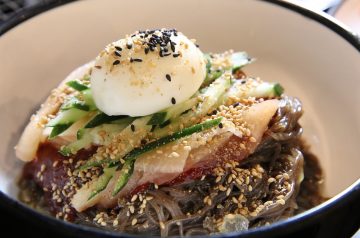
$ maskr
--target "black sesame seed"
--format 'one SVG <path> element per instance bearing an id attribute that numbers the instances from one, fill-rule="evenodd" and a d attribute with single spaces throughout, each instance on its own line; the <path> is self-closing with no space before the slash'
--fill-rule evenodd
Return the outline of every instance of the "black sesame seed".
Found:
<path id="1" fill-rule="evenodd" d="M 160 51 L 159 54 L 160 57 L 163 57 L 163 51 Z"/>
<path id="2" fill-rule="evenodd" d="M 170 83 L 171 81 L 171 76 L 168 74 L 166 74 L 166 78 Z"/>
<path id="3" fill-rule="evenodd" d="M 150 49 L 149 48 L 145 48 L 144 50 L 145 54 L 148 54 Z"/>
<path id="4" fill-rule="evenodd" d="M 165 57 L 171 55 L 171 53 L 163 53 L 162 55 Z"/>
<path id="5" fill-rule="evenodd" d="M 131 43 L 127 43 L 126 45 L 127 49 L 131 49 L 132 48 L 132 44 Z"/>
<path id="6" fill-rule="evenodd" d="M 134 133 L 135 131 L 135 125 L 131 124 L 131 129 Z"/>
<path id="7" fill-rule="evenodd" d="M 212 113 L 212 115 L 216 115 L 217 114 L 217 110 L 214 110 Z"/>
<path id="8" fill-rule="evenodd" d="M 233 106 L 234 108 L 240 105 L 240 103 L 238 102 L 234 103 Z"/>
<path id="9" fill-rule="evenodd" d="M 176 104 L 176 100 L 173 96 L 171 99 L 171 103 L 174 104 Z"/>
<path id="10" fill-rule="evenodd" d="M 175 45 L 171 43 L 171 49 L 174 53 L 175 51 Z"/>
<path id="11" fill-rule="evenodd" d="M 174 53 L 176 54 L 173 54 L 174 59 L 175 58 L 181 55 L 178 53 Z"/>
<path id="12" fill-rule="evenodd" d="M 116 51 L 115 50 L 114 54 L 119 57 L 121 57 L 121 56 L 120 52 Z"/>
<path id="13" fill-rule="evenodd" d="M 120 60 L 115 60 L 113 63 L 113 65 L 117 65 L 120 64 Z"/>
<path id="14" fill-rule="evenodd" d="M 201 47 L 197 44 L 194 45 L 198 48 Z"/>
<path id="15" fill-rule="evenodd" d="M 220 129 L 223 128 L 223 124 L 221 123 L 220 122 L 218 126 Z"/>
<path id="16" fill-rule="evenodd" d="M 132 58 L 134 59 L 131 58 L 133 62 L 142 62 L 143 60 L 139 58 Z"/>
<path id="17" fill-rule="evenodd" d="M 122 51 L 122 48 L 118 46 L 115 46 L 115 49 L 119 51 Z"/>

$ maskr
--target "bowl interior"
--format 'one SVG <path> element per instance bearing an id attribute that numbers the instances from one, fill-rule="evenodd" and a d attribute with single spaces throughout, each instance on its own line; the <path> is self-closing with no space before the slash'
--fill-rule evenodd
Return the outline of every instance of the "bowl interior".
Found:
<path id="1" fill-rule="evenodd" d="M 143 1 L 90 0 L 71 3 L 43 13 L 17 26 L 0 37 L 0 129 L 1 133 L 0 154 L 0 190 L 12 197 L 16 198 L 17 190 L 15 185 L 22 163 L 15 158 L 13 148 L 16 144 L 20 134 L 29 117 L 55 86 L 69 73 L 75 68 L 93 59 L 106 44 L 138 29 L 170 27 L 176 28 L 197 41 L 204 52 L 220 52 L 228 49 L 243 50 L 258 60 L 246 69 L 249 75 L 258 76 L 267 81 L 279 81 L 285 88 L 287 94 L 299 97 L 304 103 L 305 113 L 302 119 L 304 134 L 313 151 L 319 158 L 325 173 L 325 193 L 331 196 L 338 193 L 357 180 L 360 163 L 358 152 L 358 143 L 360 139 L 360 90 L 360 54 L 354 47 L 330 29 L 297 13 L 268 2 L 247 0 L 241 1 L 194 0 L 172 1 L 161 0 Z"/>

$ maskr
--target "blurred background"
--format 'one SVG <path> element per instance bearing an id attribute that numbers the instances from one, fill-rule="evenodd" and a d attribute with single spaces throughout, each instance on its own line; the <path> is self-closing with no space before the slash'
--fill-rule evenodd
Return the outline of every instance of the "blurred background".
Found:
<path id="1" fill-rule="evenodd" d="M 323 11 L 329 14 L 334 16 L 341 21 L 350 27 L 356 32 L 360 35 L 360 0 L 284 0 L 299 4 L 309 8 L 318 10 Z M 62 1 L 60 0 L 0 0 L 0 24 L 8 19 L 15 13 L 21 9 L 30 7 L 39 4 L 46 4 L 47 2 Z"/>

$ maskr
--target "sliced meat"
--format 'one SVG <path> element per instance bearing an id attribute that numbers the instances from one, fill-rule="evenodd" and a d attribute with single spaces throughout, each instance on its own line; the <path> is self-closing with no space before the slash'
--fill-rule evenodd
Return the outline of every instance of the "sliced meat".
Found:
<path id="1" fill-rule="evenodd" d="M 59 109 L 62 103 L 59 99 L 65 88 L 65 83 L 71 80 L 84 76 L 89 70 L 93 65 L 93 61 L 78 68 L 71 73 L 60 84 L 51 94 L 41 106 L 41 108 L 31 117 L 30 121 L 24 130 L 16 147 L 15 148 L 16 156 L 20 159 L 24 161 L 30 161 L 35 159 L 38 148 L 40 143 L 44 141 L 46 137 L 43 135 L 44 127 L 44 121 L 47 116 L 56 113 Z"/>

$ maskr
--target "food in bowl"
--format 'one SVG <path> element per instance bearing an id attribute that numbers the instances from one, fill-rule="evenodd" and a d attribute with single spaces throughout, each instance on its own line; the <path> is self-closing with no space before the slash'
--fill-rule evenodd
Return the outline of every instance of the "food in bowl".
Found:
<path id="1" fill-rule="evenodd" d="M 20 199 L 36 208 L 68 221 L 126 233 L 168 236 L 177 235 L 203 235 L 245 230 L 284 219 L 319 204 L 324 200 L 320 192 L 322 174 L 316 158 L 310 153 L 301 136 L 303 130 L 299 122 L 303 109 L 299 99 L 285 95 L 280 84 L 267 82 L 246 75 L 242 68 L 254 61 L 245 53 L 229 51 L 218 54 L 204 54 L 194 40 L 173 29 L 139 31 L 107 46 L 94 61 L 78 68 L 63 81 L 50 95 L 37 113 L 32 116 L 16 147 L 16 156 L 26 162 L 20 184 Z"/>

